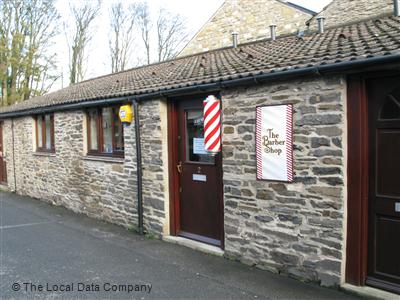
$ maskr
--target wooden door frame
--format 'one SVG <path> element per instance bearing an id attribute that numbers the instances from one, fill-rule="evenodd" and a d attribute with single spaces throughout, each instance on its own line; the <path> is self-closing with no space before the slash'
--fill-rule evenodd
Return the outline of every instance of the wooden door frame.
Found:
<path id="1" fill-rule="evenodd" d="M 180 213 L 180 209 L 179 205 L 180 201 L 180 195 L 179 191 L 180 179 L 175 169 L 179 159 L 178 142 L 176 137 L 178 136 L 178 113 L 177 108 L 176 101 L 168 99 L 167 105 L 168 125 L 168 158 L 169 164 L 168 168 L 169 176 L 169 191 L 170 203 L 169 207 L 170 221 L 170 235 L 176 236 L 179 230 L 180 226 L 180 222 L 179 217 Z"/>
<path id="2" fill-rule="evenodd" d="M 167 98 L 168 138 L 168 163 L 169 185 L 169 193 L 170 203 L 169 207 L 170 221 L 170 235 L 177 236 L 180 228 L 180 209 L 179 205 L 180 201 L 180 192 L 179 194 L 180 179 L 176 170 L 179 159 L 178 141 L 176 137 L 178 136 L 178 119 L 179 117 L 177 103 L 179 101 L 184 101 L 184 97 L 194 97 L 198 98 L 202 97 L 206 98 L 209 94 L 215 95 L 220 98 L 218 92 L 212 92 L 214 93 L 189 95 L 185 96 L 172 98 Z M 223 250 L 225 246 L 224 221 L 224 209 L 223 186 L 221 187 L 221 211 L 222 215 L 221 242 L 221 247 Z M 221 176 L 223 175 L 223 171 L 221 169 Z"/>
<path id="3" fill-rule="evenodd" d="M 345 282 L 359 286 L 364 284 L 367 274 L 368 252 L 367 254 L 368 244 L 368 110 L 365 83 L 365 79 L 363 75 L 353 75 L 348 77 L 347 82 L 347 131 L 348 137 L 347 178 L 347 227 L 346 262 L 346 269 Z"/>
<path id="4" fill-rule="evenodd" d="M 350 75 L 347 78 L 347 135 L 348 148 L 347 167 L 347 224 L 346 259 L 345 282 L 359 286 L 365 285 L 368 269 L 368 247 L 369 193 L 369 140 L 368 99 L 365 81 L 368 79 L 400 75 L 398 71 L 389 71 L 385 71 Z"/>

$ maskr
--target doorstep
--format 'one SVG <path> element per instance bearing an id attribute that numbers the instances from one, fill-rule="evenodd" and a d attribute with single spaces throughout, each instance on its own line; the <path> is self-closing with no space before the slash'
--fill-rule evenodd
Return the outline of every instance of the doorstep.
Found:
<path id="1" fill-rule="evenodd" d="M 395 294 L 382 290 L 366 286 L 356 286 L 349 284 L 346 283 L 341 285 L 341 289 L 350 293 L 355 294 L 359 296 L 371 299 L 392 300 L 400 300 L 400 295 Z"/>
<path id="2" fill-rule="evenodd" d="M 221 248 L 196 241 L 181 237 L 173 236 L 167 236 L 163 237 L 164 241 L 180 245 L 196 250 L 209 254 L 217 256 L 223 256 L 224 252 Z"/>

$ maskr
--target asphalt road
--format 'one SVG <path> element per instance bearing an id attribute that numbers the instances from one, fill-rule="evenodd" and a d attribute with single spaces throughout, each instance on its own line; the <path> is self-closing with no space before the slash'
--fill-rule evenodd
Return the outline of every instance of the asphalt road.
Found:
<path id="1" fill-rule="evenodd" d="M 61 207 L 55 207 L 36 200 L 0 192 L 0 246 L 1 252 L 0 281 L 0 299 L 34 298 L 39 299 L 104 299 L 234 299 L 356 299 L 351 296 L 335 290 L 326 289 L 310 284 L 305 284 L 289 278 L 249 267 L 239 263 L 208 255 L 183 247 L 157 240 L 150 240 L 119 227 L 72 213 Z"/>

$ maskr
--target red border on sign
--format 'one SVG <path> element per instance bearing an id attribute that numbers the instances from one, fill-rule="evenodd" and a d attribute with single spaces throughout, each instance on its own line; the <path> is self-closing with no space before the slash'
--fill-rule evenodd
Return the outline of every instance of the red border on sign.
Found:
<path id="1" fill-rule="evenodd" d="M 256 106 L 256 176 L 257 180 L 277 182 L 288 182 L 290 183 L 294 181 L 294 175 L 293 160 L 294 162 L 293 153 L 293 104 L 278 104 L 274 105 L 266 105 Z M 271 106 L 286 106 L 286 142 L 287 140 L 286 149 L 287 155 L 286 159 L 287 171 L 287 180 L 282 180 L 262 179 L 262 142 L 261 138 L 262 132 L 262 108 Z"/>
<path id="2" fill-rule="evenodd" d="M 262 149 L 261 132 L 262 124 L 261 111 L 262 107 L 257 107 L 256 110 L 256 151 L 257 171 L 257 179 L 260 180 L 262 179 L 262 155 L 261 153 Z"/>
<path id="3" fill-rule="evenodd" d="M 290 104 L 286 106 L 286 140 L 287 140 L 286 144 L 287 160 L 286 159 L 287 165 L 287 174 L 288 182 L 293 182 L 293 106 L 294 105 Z"/>

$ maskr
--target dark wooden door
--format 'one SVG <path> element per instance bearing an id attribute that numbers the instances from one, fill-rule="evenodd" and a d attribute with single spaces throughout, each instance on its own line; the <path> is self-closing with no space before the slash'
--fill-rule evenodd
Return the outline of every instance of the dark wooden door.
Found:
<path id="1" fill-rule="evenodd" d="M 6 165 L 5 158 L 3 154 L 4 147 L 3 142 L 3 122 L 0 122 L 0 182 L 5 183 L 7 182 L 7 178 Z"/>
<path id="2" fill-rule="evenodd" d="M 187 100 L 177 102 L 178 130 L 178 155 L 177 170 L 179 178 L 179 218 L 177 234 L 192 239 L 219 246 L 222 246 L 223 234 L 222 170 L 222 165 L 221 152 L 215 156 L 208 155 L 204 150 L 203 103 L 203 98 Z"/>
<path id="3" fill-rule="evenodd" d="M 367 89 L 369 118 L 369 222 L 368 272 L 366 284 L 400 293 L 400 76 L 375 79 L 371 79 L 366 82 Z"/>

